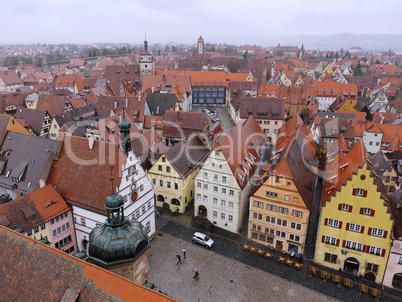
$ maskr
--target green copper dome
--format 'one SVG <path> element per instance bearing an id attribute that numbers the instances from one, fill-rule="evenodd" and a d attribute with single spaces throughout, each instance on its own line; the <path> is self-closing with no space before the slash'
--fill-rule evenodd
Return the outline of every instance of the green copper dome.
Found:
<path id="1" fill-rule="evenodd" d="M 112 184 L 112 194 L 105 199 L 105 207 L 107 214 L 107 218 L 104 224 L 93 229 L 89 235 L 89 241 L 88 256 L 90 260 L 105 267 L 111 263 L 130 260 L 135 258 L 140 252 L 148 247 L 149 243 L 148 233 L 143 228 L 140 222 L 127 220 L 124 216 L 124 202 L 122 196 L 114 192 Z"/>
<path id="2" fill-rule="evenodd" d="M 124 201 L 121 195 L 117 194 L 118 193 L 113 193 L 105 199 L 104 207 L 108 210 L 118 209 L 124 205 Z"/>
<path id="3" fill-rule="evenodd" d="M 89 258 L 102 264 L 106 264 L 113 262 L 134 259 L 143 250 L 149 245 L 149 239 L 147 233 L 143 228 L 140 222 L 126 220 L 123 224 L 117 227 L 106 224 L 95 228 L 91 232 L 89 236 L 89 247 L 88 252 Z"/>
<path id="4" fill-rule="evenodd" d="M 121 120 L 118 124 L 118 126 L 120 130 L 120 131 L 125 130 L 129 130 L 131 128 L 131 124 L 124 116 L 124 114 Z"/>

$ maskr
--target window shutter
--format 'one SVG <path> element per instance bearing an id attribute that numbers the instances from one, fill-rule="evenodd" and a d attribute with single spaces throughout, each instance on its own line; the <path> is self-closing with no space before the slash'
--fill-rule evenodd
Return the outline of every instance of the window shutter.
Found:
<path id="1" fill-rule="evenodd" d="M 363 195 L 363 197 L 366 197 L 367 195 L 367 190 L 364 190 Z"/>
<path id="2" fill-rule="evenodd" d="M 349 208 L 348 212 L 352 212 L 353 206 L 350 205 Z"/>
<path id="3" fill-rule="evenodd" d="M 370 216 L 374 216 L 375 212 L 375 210 L 371 210 L 371 212 Z"/>
<path id="4" fill-rule="evenodd" d="M 369 245 L 366 245 L 364 246 L 365 250 L 362 250 L 366 253 L 369 253 L 370 247 Z"/>
<path id="5" fill-rule="evenodd" d="M 347 223 L 346 226 L 346 230 L 349 230 L 350 223 Z"/>
<path id="6" fill-rule="evenodd" d="M 356 188 L 353 188 L 352 195 L 356 195 Z"/>
<path id="7" fill-rule="evenodd" d="M 360 209 L 360 214 L 363 214 L 364 208 L 362 206 Z"/>
<path id="8" fill-rule="evenodd" d="M 328 225 L 328 218 L 325 218 L 324 223 L 324 225 Z"/>
<path id="9" fill-rule="evenodd" d="M 342 247 L 345 247 L 346 243 L 346 240 L 343 240 Z"/>
<path id="10" fill-rule="evenodd" d="M 384 257 L 385 255 L 386 250 L 384 249 L 382 249 L 382 251 L 381 256 Z"/>
<path id="11" fill-rule="evenodd" d="M 371 235 L 372 233 L 372 228 L 370 227 L 369 226 L 368 235 Z"/>
<path id="12" fill-rule="evenodd" d="M 364 233 L 364 228 L 366 227 L 362 226 L 361 227 L 360 233 Z"/>
<path id="13" fill-rule="evenodd" d="M 325 236 L 323 234 L 322 239 L 322 241 L 320 242 L 324 243 L 325 241 Z"/>
<path id="14" fill-rule="evenodd" d="M 339 204 L 338 206 L 338 210 L 341 210 L 342 208 L 342 204 Z"/>
<path id="15" fill-rule="evenodd" d="M 383 238 L 386 238 L 388 233 L 388 231 L 384 231 Z"/>
<path id="16" fill-rule="evenodd" d="M 337 239 L 336 244 L 337 248 L 339 245 L 340 239 Z"/>
<path id="17" fill-rule="evenodd" d="M 341 229 L 342 227 L 342 221 L 339 222 L 339 227 L 337 228 Z"/>

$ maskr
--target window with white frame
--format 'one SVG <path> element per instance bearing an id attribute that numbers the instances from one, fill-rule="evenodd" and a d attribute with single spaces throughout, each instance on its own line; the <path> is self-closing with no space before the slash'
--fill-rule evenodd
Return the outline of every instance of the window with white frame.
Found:
<path id="1" fill-rule="evenodd" d="M 362 226 L 358 224 L 350 223 L 349 226 L 348 230 L 351 231 L 357 232 L 361 232 Z"/>
<path id="2" fill-rule="evenodd" d="M 233 202 L 228 202 L 228 205 L 229 209 L 233 209 Z"/>
<path id="3" fill-rule="evenodd" d="M 384 230 L 382 229 L 376 228 L 372 228 L 371 231 L 371 235 L 379 237 L 383 237 L 384 235 Z"/>
<path id="4" fill-rule="evenodd" d="M 208 201 L 208 199 L 206 195 L 203 195 L 203 201 L 206 202 Z"/>
<path id="5" fill-rule="evenodd" d="M 284 199 L 285 201 L 289 201 L 290 200 L 290 196 L 289 195 L 285 195 Z"/>
<path id="6" fill-rule="evenodd" d="M 216 186 L 213 187 L 213 192 L 216 193 L 218 193 L 218 187 Z"/>
<path id="7" fill-rule="evenodd" d="M 324 241 L 327 244 L 336 245 L 337 243 L 337 238 L 335 237 L 329 236 L 325 236 Z"/>
<path id="8" fill-rule="evenodd" d="M 213 211 L 213 217 L 216 218 L 217 216 L 217 211 Z"/>
<path id="9" fill-rule="evenodd" d="M 272 198 L 278 198 L 278 194 L 274 192 L 266 191 L 266 196 Z"/>
<path id="10" fill-rule="evenodd" d="M 214 175 L 213 177 L 214 181 L 218 181 L 218 175 Z"/>
<path id="11" fill-rule="evenodd" d="M 370 246 L 369 252 L 370 254 L 381 255 L 382 253 L 382 251 L 383 249 L 379 247 L 374 246 Z"/>
<path id="12" fill-rule="evenodd" d="M 217 205 L 217 198 L 213 198 L 213 204 L 216 205 Z"/>
<path id="13" fill-rule="evenodd" d="M 225 200 L 221 200 L 221 207 L 225 207 L 226 205 L 226 201 Z"/>
<path id="14" fill-rule="evenodd" d="M 208 184 L 204 184 L 203 188 L 204 190 L 208 190 Z"/>
<path id="15" fill-rule="evenodd" d="M 357 250 L 362 251 L 363 247 L 363 244 L 361 243 L 356 242 L 348 240 L 346 240 L 345 245 L 346 248 L 353 249 Z"/>
<path id="16" fill-rule="evenodd" d="M 372 209 L 368 208 L 363 208 L 362 214 L 363 213 L 365 215 L 371 215 L 372 213 Z"/>
<path id="17" fill-rule="evenodd" d="M 327 222 L 327 225 L 332 227 L 339 228 L 339 220 L 329 218 Z"/>
<path id="18" fill-rule="evenodd" d="M 234 196 L 234 190 L 229 190 L 229 196 Z"/>
<path id="19" fill-rule="evenodd" d="M 227 177 L 226 176 L 222 176 L 222 182 L 225 183 L 227 182 Z"/>
<path id="20" fill-rule="evenodd" d="M 303 217 L 303 213 L 302 211 L 292 210 L 292 216 L 301 218 Z"/>
<path id="21" fill-rule="evenodd" d="M 201 188 L 201 182 L 197 182 L 197 188 Z"/>
<path id="22" fill-rule="evenodd" d="M 229 222 L 233 222 L 233 215 L 228 215 L 228 220 Z"/>
<path id="23" fill-rule="evenodd" d="M 398 256 L 397 263 L 397 264 L 402 265 L 402 256 Z"/>
<path id="24" fill-rule="evenodd" d="M 222 188 L 221 190 L 221 194 L 226 195 L 226 188 Z"/>
<path id="25" fill-rule="evenodd" d="M 342 204 L 341 206 L 341 210 L 345 211 L 349 211 L 350 207 L 348 204 Z"/>
<path id="26" fill-rule="evenodd" d="M 201 194 L 197 194 L 197 200 L 200 201 L 201 199 Z"/>
<path id="27" fill-rule="evenodd" d="M 225 213 L 221 213 L 221 219 L 224 220 L 225 218 Z"/>

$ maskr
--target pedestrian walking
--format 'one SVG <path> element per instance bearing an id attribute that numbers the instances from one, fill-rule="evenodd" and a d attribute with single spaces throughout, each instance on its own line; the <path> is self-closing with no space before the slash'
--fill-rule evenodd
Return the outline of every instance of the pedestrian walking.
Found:
<path id="1" fill-rule="evenodd" d="M 183 254 L 183 258 L 186 258 L 186 249 L 182 249 Z"/>
<path id="2" fill-rule="evenodd" d="M 197 269 L 192 270 L 194 271 L 194 274 L 193 279 L 197 280 L 198 282 L 199 278 L 199 273 Z"/>
<path id="3" fill-rule="evenodd" d="M 303 254 L 300 253 L 299 256 L 299 263 L 303 263 Z"/>
<path id="4" fill-rule="evenodd" d="M 176 256 L 178 260 L 177 265 L 182 263 L 181 260 L 181 256 L 180 255 L 176 255 Z"/>

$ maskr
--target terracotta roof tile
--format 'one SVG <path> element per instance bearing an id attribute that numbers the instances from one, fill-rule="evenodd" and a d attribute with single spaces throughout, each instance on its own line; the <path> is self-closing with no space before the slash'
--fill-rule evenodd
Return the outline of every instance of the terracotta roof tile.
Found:
<path id="1" fill-rule="evenodd" d="M 65 301 L 69 297 L 76 297 L 80 301 L 102 302 L 107 301 L 136 301 L 149 302 L 162 301 L 177 301 L 169 297 L 119 276 L 113 273 L 46 245 L 4 227 L 0 225 L 0 241 L 2 242 L 0 270 L 0 278 L 4 281 L 0 282 L 0 289 L 3 301 L 22 301 L 28 299 L 34 301 Z M 29 276 L 29 278 L 22 277 Z"/>
<path id="2" fill-rule="evenodd" d="M 104 203 L 105 198 L 111 194 L 110 181 L 110 177 L 113 176 L 115 184 L 119 184 L 121 177 L 121 168 L 126 159 L 126 155 L 118 148 L 118 144 L 95 140 L 91 149 L 87 138 L 79 137 L 68 135 L 62 135 L 61 138 L 63 145 L 60 154 L 59 159 L 53 163 L 48 179 L 48 183 L 54 186 L 61 196 L 68 202 L 100 213 L 105 214 Z M 94 185 L 88 185 L 89 178 Z"/>

